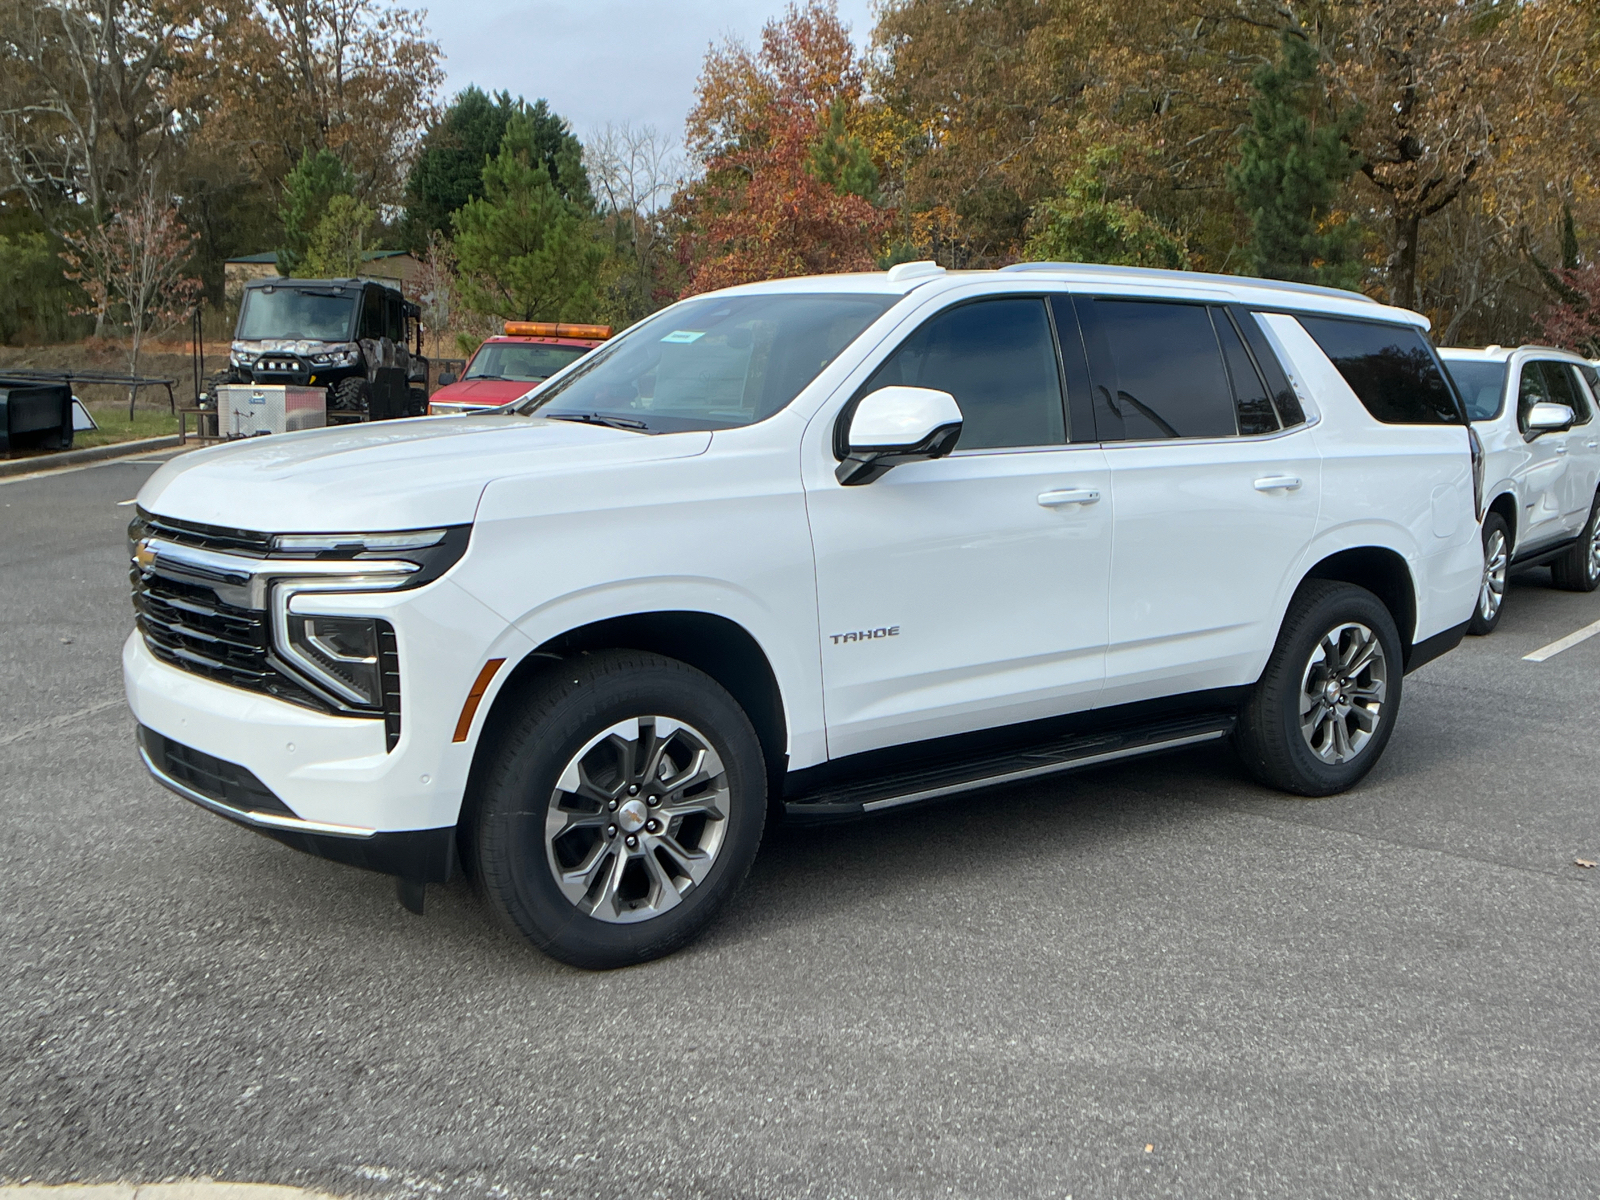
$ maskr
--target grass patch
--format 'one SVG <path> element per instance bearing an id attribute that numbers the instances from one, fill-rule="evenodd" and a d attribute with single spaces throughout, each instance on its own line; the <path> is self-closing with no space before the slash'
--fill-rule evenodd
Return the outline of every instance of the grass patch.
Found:
<path id="1" fill-rule="evenodd" d="M 175 435 L 178 430 L 178 419 L 164 409 L 158 411 L 153 408 L 136 410 L 133 420 L 128 419 L 126 407 L 104 409 L 96 406 L 90 410 L 100 428 L 92 431 L 80 431 L 74 436 L 73 449 L 83 449 L 129 441 Z"/>

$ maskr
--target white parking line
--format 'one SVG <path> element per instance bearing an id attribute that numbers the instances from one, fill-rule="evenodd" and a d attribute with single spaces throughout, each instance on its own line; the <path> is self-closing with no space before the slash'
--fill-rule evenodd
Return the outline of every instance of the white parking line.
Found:
<path id="1" fill-rule="evenodd" d="M 1524 656 L 1524 661 L 1542 662 L 1600 633 L 1600 621 L 1596 621 L 1566 636 L 1544 646 Z"/>

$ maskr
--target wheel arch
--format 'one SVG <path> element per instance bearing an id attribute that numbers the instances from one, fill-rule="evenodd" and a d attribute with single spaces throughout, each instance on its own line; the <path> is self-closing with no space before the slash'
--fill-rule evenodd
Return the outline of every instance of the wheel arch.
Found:
<path id="1" fill-rule="evenodd" d="M 1392 548 L 1380 546 L 1359 546 L 1338 551 L 1323 558 L 1306 573 L 1303 579 L 1318 579 L 1349 583 L 1364 588 L 1378 597 L 1389 611 L 1401 636 L 1404 657 L 1409 659 L 1414 643 L 1418 615 L 1415 582 L 1405 558 Z"/>
<path id="2" fill-rule="evenodd" d="M 652 652 L 687 663 L 712 677 L 733 696 L 750 719 L 762 748 L 769 782 L 769 804 L 781 804 L 781 783 L 788 763 L 788 721 L 776 672 L 756 638 L 740 624 L 724 616 L 690 609 L 627 614 L 596 620 L 548 638 L 519 660 L 494 696 L 476 744 L 457 828 L 470 837 L 481 775 L 498 740 L 498 728 L 513 714 L 520 700 L 546 675 L 574 656 L 601 649 L 625 649 Z"/>
<path id="3" fill-rule="evenodd" d="M 1507 525 L 1509 542 L 1508 551 L 1514 550 L 1517 540 L 1517 505 L 1515 497 L 1508 491 L 1501 491 L 1490 504 L 1486 511 L 1500 515 Z"/>

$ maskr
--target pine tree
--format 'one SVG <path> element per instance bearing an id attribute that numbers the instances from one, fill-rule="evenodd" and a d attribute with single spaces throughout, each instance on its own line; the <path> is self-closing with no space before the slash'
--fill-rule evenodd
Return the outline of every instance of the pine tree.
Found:
<path id="1" fill-rule="evenodd" d="M 449 232 L 451 215 L 471 200 L 483 196 L 482 174 L 485 162 L 496 155 L 508 122 L 519 106 L 506 91 L 492 97 L 473 85 L 455 96 L 438 121 L 427 129 L 405 186 L 406 210 L 404 221 L 406 243 L 417 249 L 426 244 L 430 231 Z"/>
<path id="2" fill-rule="evenodd" d="M 277 252 L 277 268 L 280 275 L 290 276 L 300 269 L 319 224 L 327 213 L 329 203 L 335 195 L 350 195 L 354 189 L 354 176 L 338 157 L 326 149 L 319 150 L 314 157 L 308 148 L 303 153 L 299 163 L 284 179 L 285 198 L 280 214 L 284 229 L 284 244 Z"/>
<path id="3" fill-rule="evenodd" d="M 498 155 L 483 167 L 484 196 L 470 201 L 454 214 L 454 250 L 461 270 L 460 295 L 466 307 L 484 314 L 519 320 L 589 320 L 598 308 L 597 280 L 607 249 L 599 239 L 588 185 L 578 156 L 565 144 L 556 149 L 554 178 L 541 146 L 537 112 L 516 115 L 508 124 Z"/>
<path id="4" fill-rule="evenodd" d="M 845 99 L 836 97 L 830 108 L 829 122 L 821 138 L 811 149 L 805 167 L 813 177 L 842 194 L 856 195 L 872 204 L 878 201 L 879 173 L 863 140 L 848 133 L 845 122 L 847 107 Z"/>
<path id="5" fill-rule="evenodd" d="M 1250 104 L 1252 121 L 1241 139 L 1239 160 L 1228 172 L 1229 187 L 1251 221 L 1250 255 L 1253 272 L 1263 277 L 1354 288 L 1363 271 L 1356 252 L 1361 230 L 1351 222 L 1335 220 L 1334 209 L 1340 192 L 1360 162 L 1346 140 L 1361 117 L 1354 109 L 1332 117 L 1318 69 L 1317 51 L 1299 31 L 1285 30 L 1277 62 L 1259 68 L 1251 80 L 1257 94 Z"/>

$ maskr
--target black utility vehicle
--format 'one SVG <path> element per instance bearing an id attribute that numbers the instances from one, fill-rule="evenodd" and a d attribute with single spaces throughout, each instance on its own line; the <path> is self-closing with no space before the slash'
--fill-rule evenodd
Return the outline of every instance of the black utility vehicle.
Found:
<path id="1" fill-rule="evenodd" d="M 246 283 L 225 382 L 324 387 L 328 391 L 328 421 L 374 420 L 425 414 L 427 407 L 427 361 L 422 355 L 421 311 L 390 282 L 355 278 L 324 280 L 271 278 Z"/>

